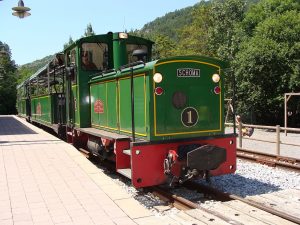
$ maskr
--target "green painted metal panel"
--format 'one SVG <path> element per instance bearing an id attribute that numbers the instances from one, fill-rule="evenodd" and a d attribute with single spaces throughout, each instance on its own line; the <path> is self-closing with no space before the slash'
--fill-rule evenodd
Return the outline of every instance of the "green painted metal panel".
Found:
<path id="1" fill-rule="evenodd" d="M 98 85 L 91 85 L 90 87 L 91 103 L 91 122 L 92 126 L 100 126 L 99 119 L 99 113 L 95 112 L 95 104 L 99 97 L 98 89 L 99 91 Z"/>
<path id="2" fill-rule="evenodd" d="M 72 121 L 73 121 L 75 125 L 80 126 L 80 122 L 79 117 L 80 110 L 78 98 L 78 87 L 79 86 L 75 85 L 73 86 L 72 87 L 71 99 L 74 110 L 73 108 L 72 112 L 73 110 L 72 114 L 72 118 L 73 116 Z"/>
<path id="3" fill-rule="evenodd" d="M 118 34 L 119 33 L 114 33 L 113 36 L 114 40 L 113 45 L 114 65 L 114 68 L 119 68 L 123 65 L 127 64 L 127 57 L 124 56 L 127 56 L 126 51 L 126 44 L 125 40 L 120 40 Z"/>
<path id="4" fill-rule="evenodd" d="M 144 75 L 140 76 L 135 75 L 134 80 L 134 102 L 135 112 L 134 110 L 135 116 L 135 134 L 143 136 L 147 136 L 146 129 L 146 94 L 145 77 Z M 120 117 L 119 115 L 120 125 L 120 131 L 127 133 L 132 133 L 131 104 L 131 96 L 130 81 L 130 77 L 120 79 L 119 84 L 119 99 L 120 105 L 119 109 Z"/>
<path id="5" fill-rule="evenodd" d="M 163 76 L 163 81 L 158 84 L 153 83 L 153 93 L 156 87 L 161 87 L 164 91 L 162 95 L 153 94 L 153 106 L 154 137 L 171 137 L 176 138 L 188 135 L 192 136 L 207 135 L 210 133 L 224 133 L 223 118 L 223 91 L 219 94 L 214 94 L 214 88 L 219 85 L 222 91 L 222 83 L 217 84 L 212 81 L 212 74 L 220 74 L 220 66 L 216 63 L 192 59 L 188 60 L 178 59 L 168 61 L 160 62 L 155 66 L 155 72 L 160 72 Z M 177 96 L 177 106 L 174 102 L 174 96 Z"/>
<path id="6" fill-rule="evenodd" d="M 102 83 L 98 85 L 98 100 L 102 101 L 103 109 L 103 111 L 97 115 L 99 115 L 99 125 L 105 127 L 107 127 L 107 103 L 106 88 L 106 83 Z"/>
<path id="7" fill-rule="evenodd" d="M 117 106 L 118 108 L 117 101 L 117 83 L 116 81 L 112 81 L 107 83 L 107 101 L 106 99 L 107 107 L 107 127 L 114 130 L 118 130 L 118 115 Z"/>
<path id="8" fill-rule="evenodd" d="M 98 127 L 99 127 L 116 130 L 118 129 L 117 124 L 117 115 L 118 117 L 117 108 L 117 95 L 116 91 L 117 91 L 116 81 L 114 80 L 112 81 L 104 82 L 91 85 L 91 98 L 92 100 L 91 109 L 92 125 Z"/>
<path id="9" fill-rule="evenodd" d="M 49 95 L 45 96 L 41 96 L 32 98 L 32 102 L 31 106 L 33 118 L 36 121 L 42 122 L 43 123 L 52 124 L 53 122 L 52 114 L 53 116 L 52 107 L 52 97 Z"/>

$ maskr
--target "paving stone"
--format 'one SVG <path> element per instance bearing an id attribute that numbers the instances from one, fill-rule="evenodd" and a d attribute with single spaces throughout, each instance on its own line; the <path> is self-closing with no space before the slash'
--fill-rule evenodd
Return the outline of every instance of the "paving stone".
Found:
<path id="1" fill-rule="evenodd" d="M 137 218 L 150 216 L 153 214 L 148 210 L 146 209 L 138 203 L 135 199 L 131 198 L 130 199 L 126 199 L 118 200 L 115 201 L 122 210 L 130 217 L 134 219 Z"/>

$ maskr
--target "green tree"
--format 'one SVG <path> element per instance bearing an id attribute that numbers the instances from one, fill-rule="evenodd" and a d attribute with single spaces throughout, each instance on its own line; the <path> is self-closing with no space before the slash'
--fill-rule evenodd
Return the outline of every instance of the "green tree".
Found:
<path id="1" fill-rule="evenodd" d="M 208 4 L 202 0 L 201 4 L 196 5 L 193 9 L 192 14 L 193 22 L 183 27 L 183 29 L 179 31 L 179 40 L 177 48 L 177 55 L 192 55 L 196 54 L 205 55 L 214 55 L 209 51 L 208 46 L 209 40 L 208 31 L 212 25 L 211 14 L 211 4 Z"/>
<path id="2" fill-rule="evenodd" d="M 154 39 L 155 45 L 153 51 L 153 57 L 156 58 L 156 59 L 169 57 L 175 55 L 175 43 L 169 37 L 165 36 L 158 34 L 160 35 L 155 36 Z"/>
<path id="3" fill-rule="evenodd" d="M 15 114 L 16 112 L 16 88 L 17 82 L 16 71 L 16 67 L 15 63 L 11 58 L 11 53 L 10 49 L 8 45 L 0 41 L 0 96 L 0 114 Z"/>
<path id="4" fill-rule="evenodd" d="M 209 51 L 213 53 L 217 57 L 223 60 L 231 62 L 234 58 L 238 50 L 238 41 L 236 35 L 236 28 L 240 22 L 244 19 L 247 4 L 245 0 L 213 0 L 210 12 L 211 20 L 211 26 L 208 27 L 208 43 Z"/>
<path id="5" fill-rule="evenodd" d="M 245 32 L 246 37 L 241 44 L 240 50 L 236 56 L 234 62 L 238 86 L 238 106 L 240 111 L 248 115 L 248 121 L 251 119 L 261 124 L 282 124 L 283 120 L 283 98 L 285 92 L 300 92 L 300 69 L 299 65 L 300 55 L 300 2 L 297 0 L 263 0 L 250 9 L 242 23 L 241 27 Z M 255 22 L 250 18 L 255 18 Z"/>
<path id="6" fill-rule="evenodd" d="M 70 35 L 69 40 L 67 43 L 65 43 L 63 48 L 65 49 L 69 46 L 74 43 L 74 42 L 71 36 Z"/>
<path id="7" fill-rule="evenodd" d="M 84 37 L 92 36 L 96 34 L 95 33 L 93 30 L 91 23 L 90 22 L 87 26 L 87 27 L 84 33 Z"/>

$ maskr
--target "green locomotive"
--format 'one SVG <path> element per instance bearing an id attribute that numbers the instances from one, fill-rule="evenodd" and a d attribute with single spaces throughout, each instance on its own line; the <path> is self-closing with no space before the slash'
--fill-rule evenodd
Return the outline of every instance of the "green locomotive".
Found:
<path id="1" fill-rule="evenodd" d="M 134 186 L 139 187 L 151 186 L 169 182 L 182 182 L 195 177 L 207 177 L 214 175 L 233 173 L 236 168 L 236 141 L 235 134 L 224 134 L 224 108 L 223 71 L 226 65 L 222 62 L 216 59 L 200 56 L 181 56 L 151 61 L 152 42 L 143 38 L 132 36 L 125 33 L 109 33 L 104 35 L 98 35 L 82 38 L 64 50 L 64 54 L 59 54 L 48 64 L 25 82 L 25 86 L 30 90 L 25 101 L 31 103 L 31 112 L 24 113 L 23 98 L 19 98 L 20 114 L 25 115 L 32 121 L 51 127 L 69 142 L 79 148 L 87 149 L 95 156 L 115 161 L 117 171 L 131 179 Z M 46 93 L 35 95 L 30 94 L 36 92 L 41 93 L 41 89 Z M 36 83 L 36 89 L 31 90 Z M 23 83 L 20 88 L 25 88 Z"/>

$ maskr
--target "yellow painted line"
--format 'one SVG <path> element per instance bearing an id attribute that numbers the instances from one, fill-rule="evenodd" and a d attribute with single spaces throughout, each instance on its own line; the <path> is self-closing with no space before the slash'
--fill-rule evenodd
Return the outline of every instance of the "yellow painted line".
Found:
<path id="1" fill-rule="evenodd" d="M 194 60 L 171 60 L 173 61 L 162 62 L 155 65 L 155 67 L 160 65 L 172 63 L 177 62 L 193 62 L 195 63 L 208 65 L 218 68 L 220 71 L 220 66 L 213 64 L 205 62 Z"/>
<path id="2" fill-rule="evenodd" d="M 132 132 L 127 130 L 120 129 L 121 132 L 132 134 Z M 146 134 L 142 133 L 135 132 L 135 134 L 139 135 L 140 136 L 148 136 Z"/>
<path id="3" fill-rule="evenodd" d="M 100 81 L 96 83 L 90 84 L 90 87 L 93 86 L 100 84 L 108 83 L 113 82 L 117 81 L 115 80 L 117 79 L 111 79 L 113 80 Z"/>
<path id="4" fill-rule="evenodd" d="M 96 124 L 92 124 L 92 127 L 97 128 L 104 128 L 117 131 L 119 130 L 116 128 L 105 126 L 98 125 Z"/>
<path id="5" fill-rule="evenodd" d="M 201 133 L 212 132 L 217 132 L 222 130 L 220 129 L 218 130 L 210 130 L 198 131 L 186 132 L 170 133 L 158 134 L 155 136 L 169 136 L 176 135 L 191 134 Z"/>

